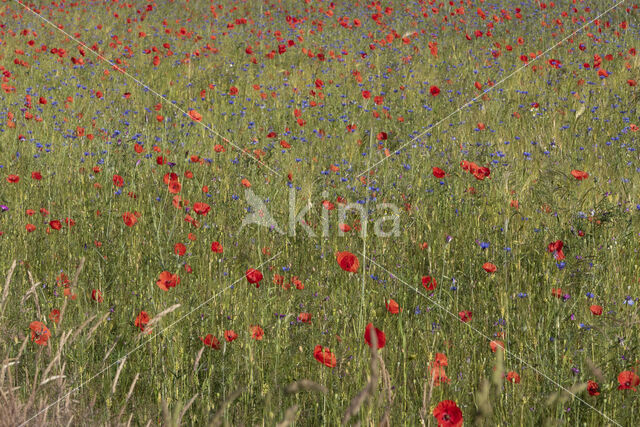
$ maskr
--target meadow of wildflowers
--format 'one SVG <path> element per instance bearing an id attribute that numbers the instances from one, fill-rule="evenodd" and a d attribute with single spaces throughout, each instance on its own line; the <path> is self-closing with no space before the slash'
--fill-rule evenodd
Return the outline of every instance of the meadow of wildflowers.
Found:
<path id="1" fill-rule="evenodd" d="M 29 2 L 2 0 L 0 6 L 0 344 L 0 425 L 358 425 L 634 425 L 640 414 L 640 156 L 640 20 L 638 0 L 520 0 L 390 1 L 260 0 L 74 1 Z"/>

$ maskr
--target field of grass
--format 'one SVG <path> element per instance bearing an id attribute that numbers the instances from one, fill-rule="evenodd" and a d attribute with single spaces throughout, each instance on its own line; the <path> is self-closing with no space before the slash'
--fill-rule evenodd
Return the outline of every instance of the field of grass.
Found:
<path id="1" fill-rule="evenodd" d="M 0 425 L 519 425 L 634 425 L 640 414 L 640 256 L 640 88 L 640 4 L 632 0 L 337 2 L 304 0 L 18 2 L 0 1 L 0 327 Z"/>

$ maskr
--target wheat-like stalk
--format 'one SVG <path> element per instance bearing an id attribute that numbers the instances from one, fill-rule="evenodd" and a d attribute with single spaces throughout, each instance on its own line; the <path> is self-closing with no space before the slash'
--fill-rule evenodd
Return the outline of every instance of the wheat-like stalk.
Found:
<path id="1" fill-rule="evenodd" d="M 479 385 L 479 389 L 476 393 L 477 410 L 474 415 L 474 425 L 484 425 L 487 419 L 491 416 L 492 412 L 492 407 L 490 401 L 490 385 L 489 381 L 485 377 Z"/>
<path id="2" fill-rule="evenodd" d="M 63 333 L 61 337 L 59 342 L 58 349 L 55 356 L 54 357 L 45 369 L 45 370 L 42 376 L 46 377 L 56 361 L 60 360 L 62 352 L 62 350 L 72 331 L 70 330 L 68 331 Z"/>
<path id="3" fill-rule="evenodd" d="M 595 364 L 590 358 L 586 358 L 586 363 L 588 367 L 592 372 L 598 381 L 602 382 L 606 381 L 601 369 L 595 365 Z"/>
<path id="4" fill-rule="evenodd" d="M 378 369 L 377 346 L 377 335 L 373 332 L 371 335 L 371 350 L 370 371 L 371 371 L 369 380 L 362 390 L 351 400 L 350 404 L 343 415 L 342 424 L 346 425 L 349 420 L 358 413 L 361 407 L 366 400 L 372 396 L 378 381 Z"/>
<path id="5" fill-rule="evenodd" d="M 40 361 L 42 353 L 42 349 L 40 348 L 36 354 L 36 359 L 34 364 L 35 370 L 31 387 L 31 392 L 28 399 L 27 403 L 22 407 L 23 414 L 23 418 L 26 418 L 27 413 L 31 407 L 35 402 L 37 391 L 38 383 L 38 379 L 40 371 Z"/>
<path id="6" fill-rule="evenodd" d="M 30 271 L 27 268 L 28 279 L 31 285 L 29 289 L 23 296 L 20 303 L 20 306 L 23 307 L 29 296 L 33 295 L 33 297 L 35 304 L 38 316 L 38 318 L 42 318 L 41 307 L 40 309 L 39 298 L 37 292 L 37 286 L 41 283 L 35 281 Z"/>
<path id="7" fill-rule="evenodd" d="M 384 362 L 384 359 L 378 354 L 378 360 L 382 373 L 384 388 L 386 392 L 387 398 L 388 403 L 385 410 L 379 425 L 390 426 L 390 413 L 394 398 L 391 386 L 390 374 L 389 373 Z"/>
<path id="8" fill-rule="evenodd" d="M 102 323 L 107 319 L 110 314 L 110 313 L 108 310 L 102 317 L 89 331 L 87 334 L 86 339 L 89 340 L 93 334 Z"/>
<path id="9" fill-rule="evenodd" d="M 75 340 L 79 335 L 85 328 L 88 324 L 90 322 L 94 319 L 95 319 L 96 315 L 93 315 L 84 321 L 76 331 L 69 342 L 70 343 L 74 342 Z"/>
<path id="10" fill-rule="evenodd" d="M 433 390 L 436 376 L 431 375 L 431 381 L 426 381 L 423 385 L 423 403 L 422 407 L 419 412 L 421 420 L 422 425 L 425 426 L 426 424 L 426 419 L 429 412 L 428 409 L 430 405 Z M 429 384 L 429 391 L 427 395 L 427 384 Z"/>
<path id="11" fill-rule="evenodd" d="M 57 324 L 59 328 L 60 327 L 64 318 L 65 313 L 68 302 L 68 298 L 65 298 L 62 306 L 60 310 L 60 314 L 59 319 Z"/>
<path id="12" fill-rule="evenodd" d="M 16 360 L 19 360 L 22 354 L 23 353 L 28 341 L 29 341 L 29 335 L 26 335 L 20 348 L 17 357 L 16 355 Z"/>
<path id="13" fill-rule="evenodd" d="M 73 279 L 71 283 L 71 287 L 74 288 L 76 287 L 78 282 L 80 273 L 83 268 L 85 261 L 85 257 L 81 257 Z"/>
<path id="14" fill-rule="evenodd" d="M 115 347 L 118 341 L 116 338 L 116 340 L 110 348 L 106 353 L 104 357 L 103 358 L 103 364 L 107 359 L 110 354 L 111 354 Z"/>
<path id="15" fill-rule="evenodd" d="M 4 381 L 6 373 L 10 367 L 14 365 L 19 363 L 19 361 L 15 358 L 5 358 L 2 363 L 3 363 L 2 367 L 0 370 L 0 386 L 1 388 L 4 383 Z"/>
<path id="16" fill-rule="evenodd" d="M 202 355 L 204 350 L 205 350 L 205 346 L 202 346 L 202 347 L 199 351 L 196 357 L 193 368 L 194 372 L 197 372 L 197 368 Z"/>
<path id="17" fill-rule="evenodd" d="M 136 384 L 139 377 L 139 371 L 135 376 L 131 384 L 127 395 L 125 399 L 125 401 L 117 417 L 118 422 L 119 421 L 125 410 L 128 402 L 134 390 Z M 131 419 L 130 417 L 129 421 L 130 423 Z"/>
<path id="18" fill-rule="evenodd" d="M 302 379 L 291 383 L 286 387 L 286 391 L 293 394 L 302 391 L 315 391 L 323 393 L 327 393 L 328 392 L 327 388 L 319 384 L 307 379 Z"/>
<path id="19" fill-rule="evenodd" d="M 126 355 L 120 362 L 112 385 L 112 394 L 115 394 L 118 381 L 120 375 L 126 361 L 127 357 Z"/>
<path id="20" fill-rule="evenodd" d="M 39 386 L 42 386 L 54 380 L 59 379 L 63 379 L 67 377 L 64 375 L 57 375 L 55 376 L 54 376 L 47 378 L 44 380 L 40 382 Z"/>
<path id="21" fill-rule="evenodd" d="M 278 427 L 287 427 L 291 425 L 291 424 L 295 422 L 297 412 L 299 408 L 300 407 L 296 404 L 288 408 L 285 413 L 284 420 L 279 423 L 275 425 Z"/>
<path id="22" fill-rule="evenodd" d="M 176 425 L 180 426 L 182 419 L 195 400 L 198 396 L 198 393 L 196 393 L 182 409 L 176 421 Z"/>
<path id="23" fill-rule="evenodd" d="M 210 427 L 218 427 L 222 425 L 224 412 L 228 406 L 244 392 L 244 387 L 241 387 L 230 394 L 225 401 L 223 401 L 218 410 L 214 415 L 210 423 Z"/>
<path id="24" fill-rule="evenodd" d="M 0 304 L 0 316 L 4 314 L 4 311 L 9 292 L 9 288 L 10 282 L 17 264 L 17 260 L 14 260 L 10 268 L 6 278 L 5 281 L 4 287 L 3 289 L 2 300 Z"/>
<path id="25" fill-rule="evenodd" d="M 153 330 L 153 326 L 157 323 L 165 316 L 170 313 L 174 311 L 182 305 L 180 304 L 174 304 L 174 305 L 166 309 L 152 318 L 145 329 L 145 332 L 149 332 L 149 333 Z"/>

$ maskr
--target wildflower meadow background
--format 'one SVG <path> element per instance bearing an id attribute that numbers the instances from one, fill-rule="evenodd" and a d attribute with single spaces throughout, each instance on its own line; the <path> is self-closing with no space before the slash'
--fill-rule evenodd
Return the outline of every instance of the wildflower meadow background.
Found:
<path id="1" fill-rule="evenodd" d="M 300 0 L 0 1 L 0 425 L 8 425 L 490 425 L 634 425 L 639 416 L 640 146 L 640 13 L 638 0 L 566 0 L 344 1 Z"/>

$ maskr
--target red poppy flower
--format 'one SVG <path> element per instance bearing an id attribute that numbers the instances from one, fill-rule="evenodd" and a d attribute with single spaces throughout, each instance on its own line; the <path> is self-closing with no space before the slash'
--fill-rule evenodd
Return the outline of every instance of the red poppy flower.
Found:
<path id="1" fill-rule="evenodd" d="M 100 290 L 93 289 L 92 292 L 91 296 L 92 300 L 96 301 L 100 303 L 104 301 L 103 300 L 102 294 Z"/>
<path id="2" fill-rule="evenodd" d="M 174 254 L 175 254 L 179 256 L 183 256 L 186 252 L 186 246 L 182 243 L 176 243 L 174 246 Z"/>
<path id="3" fill-rule="evenodd" d="M 552 288 L 552 295 L 557 298 L 562 298 L 563 294 L 562 290 L 559 288 Z"/>
<path id="4" fill-rule="evenodd" d="M 336 255 L 336 259 L 340 267 L 345 271 L 355 273 L 358 271 L 359 265 L 359 261 L 357 257 L 353 254 L 347 251 L 342 252 L 338 252 Z"/>
<path id="5" fill-rule="evenodd" d="M 31 322 L 29 327 L 31 331 L 31 340 L 35 342 L 35 343 L 39 345 L 46 346 L 47 342 L 51 335 L 49 330 L 43 322 L 36 321 Z"/>
<path id="6" fill-rule="evenodd" d="M 602 314 L 603 310 L 602 306 L 598 305 L 591 305 L 590 307 L 590 311 L 591 311 L 593 315 L 599 316 Z"/>
<path id="7" fill-rule="evenodd" d="M 197 122 L 201 122 L 202 120 L 202 116 L 195 110 L 190 110 L 188 113 L 189 117 L 194 121 Z"/>
<path id="8" fill-rule="evenodd" d="M 193 209 L 197 214 L 202 215 L 206 215 L 210 210 L 211 209 L 209 205 L 205 203 L 200 202 L 196 202 L 193 206 Z"/>
<path id="9" fill-rule="evenodd" d="M 238 335 L 232 330 L 226 330 L 224 333 L 225 340 L 228 342 L 231 342 L 237 339 Z"/>
<path id="10" fill-rule="evenodd" d="M 555 258 L 558 260 L 562 260 L 566 257 L 562 251 L 563 246 L 563 242 L 560 240 L 556 240 L 558 241 L 553 242 L 548 245 L 548 252 L 553 253 Z"/>
<path id="11" fill-rule="evenodd" d="M 60 230 L 61 228 L 61 222 L 58 220 L 52 220 L 54 221 L 50 221 L 49 224 L 50 227 L 55 230 Z"/>
<path id="12" fill-rule="evenodd" d="M 310 323 L 312 316 L 312 314 L 305 312 L 301 313 L 300 313 L 297 318 L 298 321 L 304 323 Z"/>
<path id="13" fill-rule="evenodd" d="M 448 366 L 448 360 L 445 354 L 440 353 L 436 353 L 436 360 L 429 363 L 429 369 L 432 381 L 434 386 L 437 386 L 443 383 L 449 383 L 450 379 L 446 376 L 445 367 Z"/>
<path id="14" fill-rule="evenodd" d="M 35 171 L 31 174 L 32 179 L 37 180 L 41 180 L 42 178 L 41 172 Z"/>
<path id="15" fill-rule="evenodd" d="M 125 212 L 122 216 L 124 222 L 126 226 L 131 227 L 136 224 L 137 220 L 136 216 L 132 213 L 128 212 Z"/>
<path id="16" fill-rule="evenodd" d="M 439 366 L 448 366 L 448 359 L 446 355 L 442 353 L 436 353 L 435 364 Z"/>
<path id="17" fill-rule="evenodd" d="M 159 276 L 158 280 L 156 282 L 157 286 L 161 288 L 162 290 L 166 291 L 170 288 L 175 286 L 180 283 L 180 277 L 175 274 L 173 274 L 168 271 L 163 271 Z"/>
<path id="18" fill-rule="evenodd" d="M 399 305 L 395 300 L 391 299 L 390 298 L 389 302 L 385 303 L 386 309 L 392 314 L 397 314 L 399 313 L 401 309 Z"/>
<path id="19" fill-rule="evenodd" d="M 482 268 L 488 273 L 495 273 L 498 268 L 493 264 L 489 262 L 484 262 L 486 263 L 482 264 Z"/>
<path id="20" fill-rule="evenodd" d="M 329 348 L 323 348 L 318 344 L 314 349 L 314 358 L 319 362 L 323 364 L 328 367 L 332 368 L 336 366 L 336 359 L 335 355 L 331 352 Z"/>
<path id="21" fill-rule="evenodd" d="M 618 380 L 619 384 L 618 390 L 629 389 L 636 391 L 635 385 L 636 386 L 640 384 L 640 378 L 632 371 L 622 371 L 618 376 Z"/>
<path id="22" fill-rule="evenodd" d="M 263 274 L 259 271 L 255 269 L 251 268 L 249 268 L 246 272 L 245 276 L 246 276 L 247 281 L 251 284 L 255 284 L 257 289 L 260 285 L 260 282 L 263 278 Z"/>
<path id="23" fill-rule="evenodd" d="M 327 200 L 324 200 L 322 203 L 322 205 L 325 209 L 330 211 L 331 210 L 335 209 L 335 205 L 331 202 Z"/>
<path id="24" fill-rule="evenodd" d="M 434 291 L 437 285 L 436 280 L 430 276 L 423 276 L 422 279 L 422 284 L 425 289 L 429 291 Z"/>
<path id="25" fill-rule="evenodd" d="M 437 178 L 442 178 L 446 176 L 445 172 L 441 169 L 437 167 L 433 167 L 432 170 L 433 176 Z"/>
<path id="26" fill-rule="evenodd" d="M 466 323 L 470 321 L 472 318 L 472 312 L 470 311 L 461 311 L 458 313 L 461 321 Z"/>
<path id="27" fill-rule="evenodd" d="M 57 324 L 59 322 L 60 318 L 60 310 L 56 309 L 52 309 L 49 315 L 49 319 L 53 321 L 53 322 Z"/>
<path id="28" fill-rule="evenodd" d="M 351 231 L 351 226 L 347 225 L 349 224 L 344 224 L 340 223 L 338 227 L 339 227 L 340 231 L 345 233 Z"/>
<path id="29" fill-rule="evenodd" d="M 430 92 L 432 96 L 436 96 L 440 93 L 440 89 L 436 86 L 431 86 L 430 88 Z"/>
<path id="30" fill-rule="evenodd" d="M 589 177 L 589 174 L 583 171 L 577 170 L 572 170 L 571 173 L 573 177 L 577 180 L 581 180 L 585 179 Z"/>
<path id="31" fill-rule="evenodd" d="M 232 86 L 231 88 L 230 86 L 229 93 L 230 95 L 234 96 L 238 94 L 238 89 L 236 87 Z"/>
<path id="32" fill-rule="evenodd" d="M 180 192 L 181 190 L 181 185 L 179 181 L 177 180 L 171 180 L 168 185 L 168 191 L 173 194 L 176 194 Z"/>
<path id="33" fill-rule="evenodd" d="M 589 380 L 587 384 L 587 390 L 591 396 L 596 396 L 600 394 L 599 390 L 599 386 L 595 381 Z"/>
<path id="34" fill-rule="evenodd" d="M 211 248 L 212 252 L 217 253 L 223 253 L 223 248 L 221 244 L 219 242 L 215 241 L 214 241 L 211 246 Z"/>
<path id="35" fill-rule="evenodd" d="M 472 173 L 476 179 L 480 180 L 484 180 L 484 178 L 489 176 L 491 172 L 489 168 L 485 167 L 477 167 L 476 165 L 476 168 Z"/>
<path id="36" fill-rule="evenodd" d="M 138 315 L 135 320 L 135 326 L 139 328 L 142 331 L 144 331 L 145 327 L 149 322 L 150 320 L 150 316 L 145 311 L 141 311 Z"/>
<path id="37" fill-rule="evenodd" d="M 503 341 L 493 340 L 490 343 L 490 347 L 492 352 L 495 353 L 497 349 L 498 348 L 502 348 L 504 351 L 505 347 Z"/>
<path id="38" fill-rule="evenodd" d="M 549 59 L 548 62 L 548 64 L 552 67 L 557 69 L 561 67 L 562 66 L 562 62 L 560 60 L 554 59 Z"/>
<path id="39" fill-rule="evenodd" d="M 509 371 L 507 375 L 507 381 L 517 384 L 520 383 L 520 375 L 513 371 Z"/>
<path id="40" fill-rule="evenodd" d="M 297 290 L 302 290 L 304 289 L 304 285 L 300 279 L 296 276 L 293 276 L 291 280 L 292 284 L 294 284 Z"/>
<path id="41" fill-rule="evenodd" d="M 203 342 L 204 346 L 210 347 L 213 349 L 219 350 L 220 348 L 220 343 L 218 339 L 214 336 L 211 334 L 207 334 L 206 337 L 200 337 L 200 340 Z"/>
<path id="42" fill-rule="evenodd" d="M 124 183 L 124 182 L 123 178 L 119 175 L 113 175 L 113 182 L 114 186 L 118 187 L 122 187 Z"/>
<path id="43" fill-rule="evenodd" d="M 252 325 L 250 328 L 252 334 L 252 338 L 256 340 L 262 340 L 264 335 L 264 332 L 262 328 L 258 325 Z"/>
<path id="44" fill-rule="evenodd" d="M 364 336 L 366 344 L 370 347 L 372 347 L 372 334 L 374 330 L 377 338 L 377 348 L 380 349 L 384 347 L 386 343 L 386 337 L 384 332 L 374 327 L 372 323 L 369 323 L 366 327 Z"/>
<path id="45" fill-rule="evenodd" d="M 463 423 L 463 419 L 462 412 L 457 406 L 455 402 L 450 400 L 445 400 L 438 403 L 438 405 L 434 408 L 433 415 L 437 420 L 438 424 L 438 427 L 461 427 Z"/>

